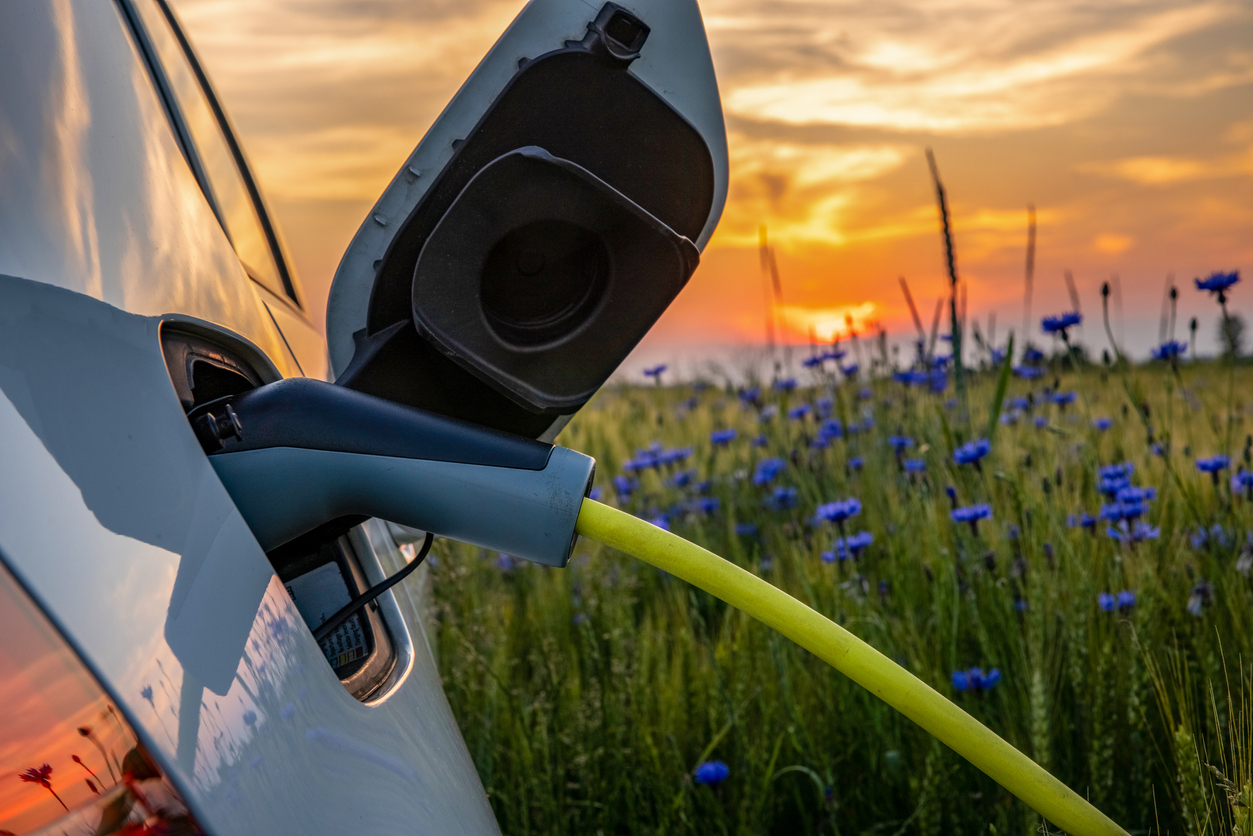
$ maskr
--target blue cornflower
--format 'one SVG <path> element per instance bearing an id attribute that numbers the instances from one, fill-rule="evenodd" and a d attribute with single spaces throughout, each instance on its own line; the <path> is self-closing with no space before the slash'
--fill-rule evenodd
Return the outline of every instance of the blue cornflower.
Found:
<path id="1" fill-rule="evenodd" d="M 945 370 L 951 361 L 951 356 L 936 356 L 931 359 L 930 364 L 933 370 Z"/>
<path id="2" fill-rule="evenodd" d="M 824 359 L 821 355 L 814 355 L 803 360 L 802 363 L 803 367 L 808 368 L 813 368 L 821 365 Z"/>
<path id="3" fill-rule="evenodd" d="M 494 562 L 497 569 L 504 573 L 511 572 L 515 567 L 515 562 L 512 556 L 504 553 L 500 553 Z"/>
<path id="4" fill-rule="evenodd" d="M 841 438 L 844 434 L 844 430 L 841 422 L 837 419 L 828 418 L 824 420 L 819 429 L 819 435 L 827 439 Z"/>
<path id="5" fill-rule="evenodd" d="M 1098 417 L 1092 420 L 1093 427 L 1102 432 L 1109 430 L 1112 426 L 1113 422 L 1110 418 L 1104 417 Z"/>
<path id="6" fill-rule="evenodd" d="M 822 355 L 824 359 L 827 359 L 837 361 L 841 360 L 845 357 L 847 352 L 841 349 L 836 348 L 827 351 Z"/>
<path id="7" fill-rule="evenodd" d="M 959 446 L 954 453 L 954 461 L 958 464 L 976 464 L 990 452 L 990 441 L 982 438 Z"/>
<path id="8" fill-rule="evenodd" d="M 1187 344 L 1182 342 L 1172 340 L 1163 343 L 1151 349 L 1151 354 L 1154 359 L 1161 360 L 1170 360 L 1181 356 L 1187 352 Z"/>
<path id="9" fill-rule="evenodd" d="M 1045 374 L 1045 370 L 1041 367 L 1028 365 L 1020 365 L 1012 368 L 1014 375 L 1023 379 L 1036 379 L 1041 377 Z"/>
<path id="10" fill-rule="evenodd" d="M 1068 515 L 1067 520 L 1067 525 L 1072 528 L 1077 527 L 1094 530 L 1097 520 L 1086 512 L 1082 512 L 1078 515 L 1072 514 Z"/>
<path id="11" fill-rule="evenodd" d="M 991 363 L 994 365 L 999 365 L 1004 361 L 1006 354 L 1005 349 L 992 348 L 990 352 Z"/>
<path id="12" fill-rule="evenodd" d="M 735 525 L 735 535 L 745 537 L 757 534 L 757 528 L 755 524 L 751 523 L 740 523 Z"/>
<path id="13" fill-rule="evenodd" d="M 946 390 L 948 383 L 948 378 L 946 372 L 937 369 L 931 372 L 930 377 L 930 390 L 934 393 L 942 393 Z"/>
<path id="14" fill-rule="evenodd" d="M 922 459 L 907 459 L 903 462 L 905 472 L 912 473 L 916 473 L 925 472 L 926 468 L 926 462 Z"/>
<path id="15" fill-rule="evenodd" d="M 1022 413 L 1018 411 L 1008 411 L 1002 413 L 999 417 L 999 423 L 1003 425 L 1013 425 L 1017 423 Z"/>
<path id="16" fill-rule="evenodd" d="M 856 376 L 859 371 L 859 364 L 855 363 L 844 365 L 839 367 L 843 376 L 847 378 L 852 378 Z"/>
<path id="17" fill-rule="evenodd" d="M 914 446 L 914 441 L 911 437 L 895 436 L 890 436 L 888 440 L 891 447 L 899 452 L 907 448 Z"/>
<path id="18" fill-rule="evenodd" d="M 833 410 L 834 402 L 832 398 L 824 396 L 817 399 L 814 404 L 815 410 L 819 417 L 824 418 L 829 418 Z"/>
<path id="19" fill-rule="evenodd" d="M 861 502 L 855 498 L 850 498 L 845 500 L 828 503 L 818 506 L 815 517 L 820 521 L 827 521 L 841 523 L 850 517 L 858 515 L 862 508 Z"/>
<path id="20" fill-rule="evenodd" d="M 1024 352 L 1023 357 L 1023 362 L 1032 365 L 1042 362 L 1045 358 L 1043 352 L 1033 346 L 1029 346 Z"/>
<path id="21" fill-rule="evenodd" d="M 720 507 L 720 499 L 713 497 L 699 497 L 692 502 L 692 508 L 704 514 L 709 515 L 716 513 Z"/>
<path id="22" fill-rule="evenodd" d="M 768 442 L 767 436 L 763 433 L 755 437 L 752 441 L 752 446 L 758 448 L 763 448 L 767 446 Z"/>
<path id="23" fill-rule="evenodd" d="M 835 556 L 842 561 L 851 557 L 855 559 L 861 551 L 873 543 L 874 537 L 870 532 L 864 531 L 850 536 L 836 539 L 834 549 Z M 832 552 L 825 552 L 823 556 L 827 563 L 832 561 L 826 559 L 826 555 L 832 554 Z"/>
<path id="24" fill-rule="evenodd" d="M 1125 520 L 1120 522 L 1117 528 L 1107 527 L 1106 532 L 1107 536 L 1120 542 L 1131 544 L 1148 539 L 1156 539 L 1160 534 L 1160 528 L 1151 526 L 1142 521 L 1135 522 L 1134 526 L 1130 526 Z"/>
<path id="25" fill-rule="evenodd" d="M 1116 496 L 1117 500 L 1122 503 L 1142 503 L 1156 499 L 1157 496 L 1156 489 L 1152 487 L 1136 487 L 1128 486 L 1118 490 Z"/>
<path id="26" fill-rule="evenodd" d="M 743 389 L 739 391 L 738 396 L 741 401 L 747 403 L 754 403 L 760 400 L 761 395 L 761 391 L 760 387 L 754 387 L 749 389 Z"/>
<path id="27" fill-rule="evenodd" d="M 1233 271 L 1227 274 L 1219 271 L 1213 273 L 1205 279 L 1194 279 L 1197 289 L 1214 293 L 1223 293 L 1239 281 L 1239 271 Z"/>
<path id="28" fill-rule="evenodd" d="M 660 463 L 666 465 L 684 462 L 693 455 L 694 448 L 689 447 L 671 449 L 663 452 L 659 458 Z"/>
<path id="29" fill-rule="evenodd" d="M 768 506 L 773 510 L 777 511 L 790 509 L 795 507 L 797 503 L 797 490 L 793 487 L 776 487 L 771 495 L 766 501 Z"/>
<path id="30" fill-rule="evenodd" d="M 670 480 L 674 487 L 681 488 L 687 487 L 691 482 L 696 473 L 695 471 L 688 470 L 676 472 Z"/>
<path id="31" fill-rule="evenodd" d="M 1116 607 L 1116 599 L 1114 595 L 1106 592 L 1098 593 L 1098 607 L 1105 612 L 1113 612 Z"/>
<path id="32" fill-rule="evenodd" d="M 848 467 L 853 470 L 861 470 L 864 465 L 864 458 L 861 456 L 855 456 L 848 459 Z"/>
<path id="33" fill-rule="evenodd" d="M 908 371 L 898 371 L 893 374 L 893 380 L 908 385 L 924 385 L 930 382 L 930 375 L 924 371 L 910 370 Z"/>
<path id="34" fill-rule="evenodd" d="M 1212 542 L 1218 548 L 1225 549 L 1231 544 L 1226 532 L 1220 524 L 1215 523 L 1208 531 L 1203 528 L 1198 529 L 1190 538 L 1193 548 L 1198 550 Z"/>
<path id="35" fill-rule="evenodd" d="M 1229 468 L 1230 464 L 1230 460 L 1227 456 L 1219 454 L 1208 458 L 1198 458 L 1195 463 L 1198 470 L 1204 472 L 1210 473 L 1216 478 L 1218 472 Z"/>
<path id="36" fill-rule="evenodd" d="M 1231 488 L 1233 493 L 1245 492 L 1247 498 L 1253 498 L 1253 472 L 1242 469 L 1231 477 Z"/>
<path id="37" fill-rule="evenodd" d="M 977 525 L 978 521 L 992 517 L 991 506 L 985 503 L 971 506 L 956 508 L 951 511 L 950 516 L 954 522 L 965 523 L 969 524 L 973 533 L 978 534 Z"/>
<path id="38" fill-rule="evenodd" d="M 1102 476 L 1095 489 L 1108 496 L 1114 496 L 1121 490 L 1129 487 L 1132 481 L 1124 476 Z"/>
<path id="39" fill-rule="evenodd" d="M 627 477 L 619 475 L 613 477 L 612 482 L 616 493 L 622 498 L 629 498 L 630 494 L 636 489 L 637 483 Z"/>
<path id="40" fill-rule="evenodd" d="M 993 669 L 986 674 L 979 668 L 972 668 L 966 671 L 955 671 L 952 675 L 952 684 L 955 690 L 964 692 L 969 690 L 977 693 L 991 689 L 1002 679 L 999 669 Z"/>
<path id="41" fill-rule="evenodd" d="M 1050 399 L 1056 404 L 1063 407 L 1074 402 L 1076 399 L 1076 394 L 1073 390 L 1068 392 L 1054 392 Z"/>
<path id="42" fill-rule="evenodd" d="M 858 395 L 859 399 L 864 400 L 870 400 L 873 396 L 873 392 L 869 387 L 864 387 L 858 390 Z"/>
<path id="43" fill-rule="evenodd" d="M 757 465 L 752 480 L 754 485 L 758 486 L 762 486 L 772 481 L 786 466 L 784 459 L 775 457 L 762 460 Z"/>
<path id="44" fill-rule="evenodd" d="M 1134 464 L 1128 461 L 1123 463 L 1098 467 L 1098 476 L 1102 478 L 1129 477 L 1134 473 Z"/>
<path id="45" fill-rule="evenodd" d="M 810 412 L 811 408 L 808 403 L 804 403 L 788 410 L 788 418 L 794 420 L 799 420 L 805 418 Z"/>
<path id="46" fill-rule="evenodd" d="M 1046 427 L 1048 423 L 1047 417 L 1043 416 L 1036 416 L 1033 420 L 1034 426 L 1038 429 L 1042 429 Z"/>
<path id="47" fill-rule="evenodd" d="M 669 517 L 665 514 L 659 514 L 647 520 L 649 523 L 665 531 L 671 531 Z"/>
<path id="48" fill-rule="evenodd" d="M 771 385 L 776 391 L 787 392 L 794 390 L 797 386 L 797 380 L 794 378 L 787 378 L 783 379 L 777 380 Z"/>
<path id="49" fill-rule="evenodd" d="M 1060 333 L 1064 336 L 1069 328 L 1080 324 L 1082 318 L 1079 312 L 1071 312 L 1053 316 L 1047 316 L 1042 319 L 1042 327 L 1045 333 L 1056 334 Z"/>
<path id="50" fill-rule="evenodd" d="M 1148 506 L 1142 502 L 1134 501 L 1125 502 L 1120 501 L 1102 505 L 1099 519 L 1116 522 L 1122 520 L 1131 520 L 1147 514 Z"/>
<path id="51" fill-rule="evenodd" d="M 667 370 L 668 366 L 665 364 L 661 364 L 654 367 L 644 369 L 643 374 L 647 377 L 651 377 L 659 381 L 661 374 Z"/>
<path id="52" fill-rule="evenodd" d="M 1008 404 L 1011 408 L 1023 411 L 1030 409 L 1030 402 L 1025 397 L 1015 397 L 1008 400 Z"/>
<path id="53" fill-rule="evenodd" d="M 1047 316 L 1042 319 L 1042 328 L 1045 333 L 1055 334 L 1058 333 L 1065 333 L 1069 328 L 1080 324 L 1081 320 L 1081 315 L 1077 312 L 1071 312 L 1053 316 Z"/>
<path id="54" fill-rule="evenodd" d="M 811 440 L 809 445 L 811 449 L 818 449 L 823 450 L 829 448 L 830 444 L 829 438 L 821 434 L 819 434 Z"/>
<path id="55" fill-rule="evenodd" d="M 701 763 L 694 771 L 693 776 L 694 783 L 714 786 L 726 780 L 729 775 L 729 768 L 723 761 L 715 760 Z"/>
<path id="56" fill-rule="evenodd" d="M 1136 603 L 1136 596 L 1134 592 L 1127 590 L 1122 590 L 1117 595 L 1117 604 L 1118 608 L 1121 612 L 1125 612 L 1133 608 Z"/>
<path id="57" fill-rule="evenodd" d="M 588 498 L 598 502 L 603 496 L 603 490 L 599 487 L 594 487 L 589 490 Z"/>
<path id="58" fill-rule="evenodd" d="M 715 446 L 722 446 L 727 445 L 732 441 L 736 439 L 738 434 L 734 428 L 720 430 L 716 430 L 710 433 L 710 441 Z"/>
<path id="59" fill-rule="evenodd" d="M 963 507 L 954 509 L 951 513 L 951 518 L 957 522 L 974 522 L 978 520 L 989 518 L 993 515 L 989 504 L 978 504 L 971 506 Z"/>

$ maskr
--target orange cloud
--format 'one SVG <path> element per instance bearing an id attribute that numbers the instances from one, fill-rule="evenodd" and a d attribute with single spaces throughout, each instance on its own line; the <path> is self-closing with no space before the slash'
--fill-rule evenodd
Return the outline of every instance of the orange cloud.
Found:
<path id="1" fill-rule="evenodd" d="M 1209 159 L 1157 156 L 1138 156 L 1110 162 L 1091 163 L 1080 166 L 1080 170 L 1144 185 L 1157 186 L 1189 181 L 1253 175 L 1253 146 L 1240 154 Z"/>
<path id="2" fill-rule="evenodd" d="M 1116 254 L 1121 253 L 1127 250 L 1134 244 L 1134 240 L 1131 236 L 1115 234 L 1101 234 L 1095 237 L 1093 245 L 1096 250 L 1105 253 Z"/>
<path id="3" fill-rule="evenodd" d="M 1235 0 L 1170 0 L 1149 4 L 1096 4 L 1075 0 L 1036 5 L 1028 15 L 1015 0 L 907 0 L 887 5 L 835 0 L 700 0 L 728 119 L 731 183 L 723 219 L 688 286 L 646 340 L 660 346 L 765 341 L 767 309 L 757 253 L 758 224 L 765 223 L 778 258 L 786 306 L 777 311 L 779 338 L 804 343 L 812 327 L 823 340 L 840 333 L 849 314 L 859 330 L 878 322 L 897 340 L 915 333 L 896 278 L 906 275 L 926 326 L 947 285 L 937 212 L 922 149 L 934 145 L 948 192 L 960 276 L 968 282 L 971 318 L 996 312 L 1001 323 L 1021 322 L 1027 202 L 1039 206 L 1033 314 L 1069 306 L 1062 271 L 1072 270 L 1087 305 L 1099 305 L 1098 284 L 1115 271 L 1124 276 L 1130 317 L 1140 305 L 1155 340 L 1161 277 L 1253 266 L 1248 178 L 1253 174 L 1253 119 L 1233 105 L 1253 87 L 1253 12 Z M 312 316 L 319 321 L 338 256 L 398 164 L 519 8 L 523 0 L 175 0 L 255 163 L 304 276 Z M 1130 292 L 1138 281 L 1152 282 L 1152 294 Z"/>

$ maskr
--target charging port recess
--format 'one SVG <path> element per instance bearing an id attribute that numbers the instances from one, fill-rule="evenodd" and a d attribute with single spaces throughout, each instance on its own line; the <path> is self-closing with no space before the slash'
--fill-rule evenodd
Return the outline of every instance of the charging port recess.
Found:
<path id="1" fill-rule="evenodd" d="M 349 601 L 369 588 L 361 563 L 347 535 L 351 529 L 364 522 L 365 518 L 346 518 L 329 523 L 266 554 L 311 632 Z M 252 390 L 268 382 L 245 360 L 245 355 L 203 335 L 165 326 L 161 331 L 162 349 L 172 384 L 185 413 L 218 399 Z M 319 643 L 324 656 L 343 686 L 358 700 L 367 701 L 386 682 L 397 661 L 391 636 L 377 602 L 370 603 Z"/>

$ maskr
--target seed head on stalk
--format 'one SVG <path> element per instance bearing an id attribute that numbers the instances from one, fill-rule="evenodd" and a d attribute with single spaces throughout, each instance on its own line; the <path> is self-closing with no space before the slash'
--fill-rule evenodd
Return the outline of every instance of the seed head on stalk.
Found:
<path id="1" fill-rule="evenodd" d="M 957 299 L 958 281 L 946 193 L 940 178 L 932 150 L 928 147 L 926 155 L 934 183 L 941 220 L 947 267 L 950 283 L 949 305 L 950 309 L 950 327 L 957 393 L 962 407 L 963 418 L 968 415 L 966 393 L 962 357 L 962 336 L 961 322 L 958 316 Z"/>

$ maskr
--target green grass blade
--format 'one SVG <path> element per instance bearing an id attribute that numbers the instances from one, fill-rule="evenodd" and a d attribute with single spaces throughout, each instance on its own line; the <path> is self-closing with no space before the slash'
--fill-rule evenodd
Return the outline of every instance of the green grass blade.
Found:
<path id="1" fill-rule="evenodd" d="M 985 437 L 991 442 L 999 424 L 999 419 L 1008 385 L 1012 367 L 1014 340 L 1014 336 L 1011 330 L 1009 337 L 1006 352 L 999 375 L 990 413 Z"/>

